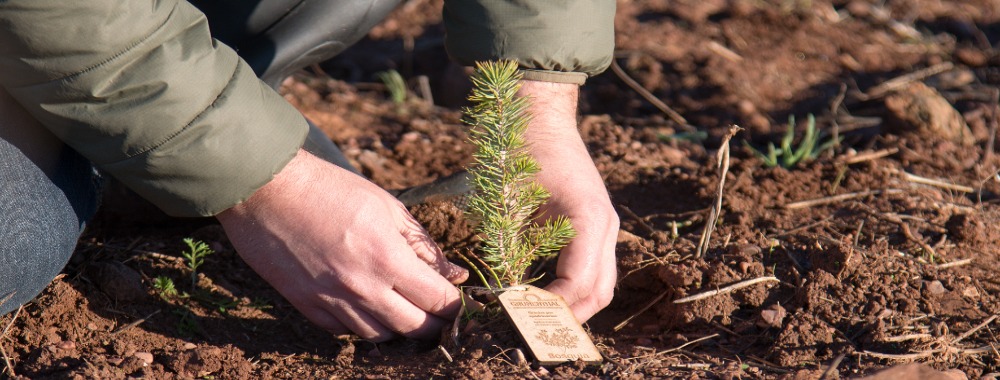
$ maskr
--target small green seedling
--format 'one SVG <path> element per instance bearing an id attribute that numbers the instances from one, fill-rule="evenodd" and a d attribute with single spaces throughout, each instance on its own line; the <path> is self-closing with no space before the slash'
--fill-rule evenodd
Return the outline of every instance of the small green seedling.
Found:
<path id="1" fill-rule="evenodd" d="M 154 279 L 153 283 L 153 287 L 157 290 L 161 298 L 165 299 L 176 297 L 178 294 L 178 292 L 173 281 L 169 277 L 163 276 L 159 276 Z"/>
<path id="2" fill-rule="evenodd" d="M 186 238 L 182 240 L 188 245 L 188 250 L 183 252 L 182 255 L 186 260 L 187 267 L 190 271 L 191 279 L 191 288 L 195 289 L 197 285 L 197 273 L 198 269 L 204 262 L 205 257 L 214 253 L 214 251 L 205 243 L 201 241 L 197 241 L 191 238 Z"/>
<path id="3" fill-rule="evenodd" d="M 469 139 L 476 148 L 473 165 L 469 170 L 473 179 L 474 193 L 469 197 L 467 212 L 472 219 L 478 222 L 477 230 L 482 238 L 481 255 L 476 257 L 492 278 L 488 281 L 477 268 L 480 279 L 490 288 L 492 284 L 503 288 L 525 283 L 524 278 L 529 267 L 536 259 L 556 254 L 576 235 L 568 218 L 562 216 L 539 223 L 535 215 L 551 194 L 533 179 L 541 168 L 528 152 L 524 134 L 530 118 L 527 112 L 530 99 L 515 96 L 520 87 L 520 75 L 516 61 L 478 63 L 471 79 L 474 87 L 469 98 L 473 106 L 465 110 L 465 122 L 470 125 Z"/>
<path id="4" fill-rule="evenodd" d="M 780 166 L 787 169 L 793 167 L 799 163 L 813 160 L 822 152 L 832 148 L 838 141 L 831 139 L 820 143 L 820 134 L 816 129 L 814 116 L 809 114 L 805 134 L 797 147 L 792 146 L 795 136 L 795 116 L 789 116 L 788 128 L 780 143 L 780 149 L 776 148 L 773 143 L 768 143 L 767 153 L 761 152 L 744 141 L 744 145 L 751 149 L 755 156 L 761 159 L 765 167 L 773 167 Z"/>
<path id="5" fill-rule="evenodd" d="M 382 71 L 375 74 L 378 79 L 382 81 L 389 93 L 392 101 L 397 107 L 401 107 L 405 102 L 407 95 L 407 88 L 404 80 L 400 73 L 395 70 L 389 70 L 387 71 Z"/>

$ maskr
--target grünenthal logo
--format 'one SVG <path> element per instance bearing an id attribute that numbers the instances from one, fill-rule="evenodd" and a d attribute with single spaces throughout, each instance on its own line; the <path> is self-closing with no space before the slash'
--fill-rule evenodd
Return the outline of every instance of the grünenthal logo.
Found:
<path id="1" fill-rule="evenodd" d="M 560 303 L 555 299 L 543 299 L 535 294 L 526 294 L 523 299 L 513 300 L 510 301 L 511 306 L 517 308 L 561 308 Z"/>

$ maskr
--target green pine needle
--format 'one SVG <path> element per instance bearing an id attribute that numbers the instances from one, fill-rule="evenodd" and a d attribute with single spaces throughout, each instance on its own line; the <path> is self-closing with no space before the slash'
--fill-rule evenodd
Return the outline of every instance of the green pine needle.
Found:
<path id="1" fill-rule="evenodd" d="M 541 168 L 528 153 L 524 134 L 530 119 L 527 109 L 529 105 L 527 98 L 515 96 L 520 87 L 520 75 L 516 61 L 478 63 L 472 81 L 474 87 L 469 99 L 474 105 L 466 110 L 465 122 L 471 126 L 469 133 L 470 141 L 476 148 L 473 165 L 469 170 L 476 191 L 468 200 L 468 213 L 478 224 L 478 231 L 482 239 L 482 260 L 499 287 L 506 287 L 522 283 L 528 269 L 536 259 L 558 253 L 575 235 L 570 219 L 562 217 L 538 223 L 535 219 L 536 212 L 551 194 L 533 179 Z"/>

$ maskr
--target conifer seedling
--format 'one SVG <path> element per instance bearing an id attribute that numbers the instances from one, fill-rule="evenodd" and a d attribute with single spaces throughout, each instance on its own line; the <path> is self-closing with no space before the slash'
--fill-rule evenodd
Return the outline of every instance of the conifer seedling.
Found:
<path id="1" fill-rule="evenodd" d="M 530 266 L 536 259 L 556 254 L 576 235 L 570 220 L 562 216 L 543 221 L 537 220 L 536 212 L 551 194 L 533 179 L 541 168 L 528 152 L 524 134 L 530 119 L 527 110 L 531 99 L 515 96 L 519 89 L 521 76 L 516 61 L 479 62 L 472 77 L 473 89 L 469 99 L 473 105 L 465 110 L 465 122 L 470 125 L 469 139 L 476 148 L 473 165 L 469 170 L 472 177 L 475 191 L 469 198 L 467 212 L 478 224 L 477 230 L 482 240 L 479 258 L 491 278 L 487 280 L 480 270 L 476 270 L 486 286 L 504 288 L 530 282 L 524 278 Z"/>

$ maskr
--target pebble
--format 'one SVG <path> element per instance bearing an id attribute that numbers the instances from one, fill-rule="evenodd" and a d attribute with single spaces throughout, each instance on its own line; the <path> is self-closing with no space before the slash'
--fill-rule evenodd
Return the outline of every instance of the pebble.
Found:
<path id="1" fill-rule="evenodd" d="M 527 367 L 528 363 L 526 358 L 522 350 L 518 348 L 514 350 L 515 358 L 515 364 L 520 367 Z"/>
<path id="2" fill-rule="evenodd" d="M 154 358 L 152 354 L 148 352 L 136 352 L 133 356 L 140 360 L 145 364 L 143 365 L 148 365 L 152 363 Z"/>
<path id="3" fill-rule="evenodd" d="M 933 295 L 940 295 L 948 292 L 941 282 L 937 280 L 927 283 L 926 285 L 928 292 Z"/>
<path id="4" fill-rule="evenodd" d="M 63 341 L 56 344 L 56 345 L 59 349 L 66 350 L 72 350 L 76 348 L 76 346 L 75 342 L 71 341 Z"/>
<path id="5" fill-rule="evenodd" d="M 183 345 L 183 349 L 187 350 L 191 350 L 197 348 L 197 345 L 193 343 L 188 342 Z"/>
<path id="6" fill-rule="evenodd" d="M 124 360 L 122 357 L 115 356 L 111 356 L 106 359 L 109 364 L 117 366 L 121 364 Z"/>

